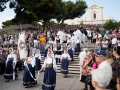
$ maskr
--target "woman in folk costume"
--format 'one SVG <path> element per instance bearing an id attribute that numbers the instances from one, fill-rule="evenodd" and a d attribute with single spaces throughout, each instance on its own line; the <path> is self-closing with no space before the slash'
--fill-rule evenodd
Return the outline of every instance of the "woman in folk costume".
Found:
<path id="1" fill-rule="evenodd" d="M 65 47 L 64 52 L 61 56 L 61 61 L 62 59 L 61 64 L 61 68 L 62 76 L 65 77 L 67 76 L 68 72 L 68 65 L 70 60 L 71 60 L 70 56 L 67 52 L 67 49 Z"/>
<path id="2" fill-rule="evenodd" d="M 70 57 L 72 60 L 73 62 L 73 53 L 71 43 L 70 41 L 67 45 L 68 55 L 69 53 Z"/>
<path id="3" fill-rule="evenodd" d="M 49 40 L 47 43 L 48 43 L 50 48 L 53 50 L 53 43 L 54 43 L 50 37 Z"/>
<path id="4" fill-rule="evenodd" d="M 41 57 L 40 50 L 38 48 L 35 54 L 35 61 L 36 59 L 35 64 L 35 70 L 40 70 L 41 68 L 41 61 L 40 63 Z"/>
<path id="5" fill-rule="evenodd" d="M 48 47 L 45 52 L 44 57 L 46 58 L 48 55 L 48 51 L 51 51 L 52 55 L 53 59 L 54 58 L 54 54 L 51 48 L 49 47 Z"/>
<path id="6" fill-rule="evenodd" d="M 44 58 L 45 57 L 46 59 L 48 50 L 49 47 L 52 51 L 53 49 L 53 43 L 54 43 L 50 37 L 49 40 L 46 45 L 45 50 Z"/>
<path id="7" fill-rule="evenodd" d="M 78 36 L 76 41 L 75 39 L 75 53 L 78 54 L 81 52 L 80 44 L 80 40 Z"/>
<path id="8" fill-rule="evenodd" d="M 25 68 L 23 76 L 23 84 L 25 87 L 26 88 L 33 86 L 36 86 L 37 83 L 35 79 L 35 56 L 34 58 L 33 53 L 31 50 L 30 53 L 28 54 L 30 54 L 26 61 L 24 62 Z"/>
<path id="9" fill-rule="evenodd" d="M 52 54 L 50 50 L 48 52 L 48 57 L 46 58 L 45 59 L 44 63 L 42 67 L 39 71 L 40 72 L 44 69 L 45 69 L 44 78 L 43 82 L 42 87 L 43 90 L 54 90 L 56 85 L 56 68 L 57 70 L 56 62 L 55 58 L 52 57 Z"/>
<path id="10" fill-rule="evenodd" d="M 9 51 L 10 54 L 8 54 L 6 62 L 6 66 L 5 70 L 4 77 L 6 80 L 5 82 L 7 82 L 12 79 L 15 80 L 15 70 L 16 60 L 15 55 L 12 48 L 10 48 Z"/>

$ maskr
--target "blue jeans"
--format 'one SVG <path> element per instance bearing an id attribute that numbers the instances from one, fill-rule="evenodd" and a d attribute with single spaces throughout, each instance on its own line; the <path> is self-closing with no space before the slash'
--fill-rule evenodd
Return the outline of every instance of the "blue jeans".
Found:
<path id="1" fill-rule="evenodd" d="M 41 45 L 40 43 L 40 51 L 43 55 L 45 51 L 45 49 L 44 45 Z"/>
<path id="2" fill-rule="evenodd" d="M 113 49 L 115 46 L 115 44 L 112 44 L 111 48 Z"/>
<path id="3" fill-rule="evenodd" d="M 98 51 L 102 50 L 101 49 L 100 45 L 99 47 L 98 45 Z"/>
<path id="4" fill-rule="evenodd" d="M 107 48 L 106 47 L 102 47 L 102 50 L 106 51 Z"/>

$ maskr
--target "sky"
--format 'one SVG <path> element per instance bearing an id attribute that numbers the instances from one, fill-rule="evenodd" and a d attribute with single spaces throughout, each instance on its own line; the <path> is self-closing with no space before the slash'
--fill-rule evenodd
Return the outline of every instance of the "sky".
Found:
<path id="1" fill-rule="evenodd" d="M 88 6 L 89 7 L 95 4 L 96 4 L 103 7 L 103 14 L 105 17 L 109 17 L 109 16 L 118 21 L 120 21 L 120 11 L 117 9 L 120 9 L 120 0 L 85 0 Z M 14 19 L 15 14 L 13 10 L 13 9 L 6 8 L 5 11 L 1 12 L 0 13 L 0 27 L 1 29 L 2 22 L 8 20 L 12 19 L 13 17 Z M 65 1 L 71 1 L 76 2 L 76 0 L 62 0 Z M 85 18 L 86 16 L 86 12 L 85 14 L 80 18 Z M 8 7 L 8 4 L 7 5 Z"/>

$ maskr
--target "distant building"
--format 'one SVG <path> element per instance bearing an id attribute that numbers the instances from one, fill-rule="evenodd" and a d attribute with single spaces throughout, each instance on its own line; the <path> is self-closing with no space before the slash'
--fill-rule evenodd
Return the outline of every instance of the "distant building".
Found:
<path id="1" fill-rule="evenodd" d="M 65 24 L 72 25 L 80 24 L 82 22 L 84 24 L 104 24 L 107 20 L 112 19 L 114 18 L 110 17 L 104 17 L 103 12 L 103 7 L 99 6 L 95 4 L 91 6 L 92 7 L 87 8 L 87 15 L 84 19 L 80 18 L 70 19 L 64 21 Z"/>

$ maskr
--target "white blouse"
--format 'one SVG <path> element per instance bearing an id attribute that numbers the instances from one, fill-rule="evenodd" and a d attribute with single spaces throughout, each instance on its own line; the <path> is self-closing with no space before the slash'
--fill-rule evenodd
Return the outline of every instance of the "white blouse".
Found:
<path id="1" fill-rule="evenodd" d="M 41 54 L 40 53 L 36 53 L 35 56 L 35 58 L 39 57 L 37 58 L 41 60 Z"/>
<path id="2" fill-rule="evenodd" d="M 77 39 L 75 42 L 75 44 L 80 43 L 80 40 Z"/>
<path id="3" fill-rule="evenodd" d="M 35 57 L 28 57 L 28 61 L 31 62 L 32 67 L 36 66 L 35 65 Z M 24 63 L 25 67 L 27 63 L 26 64 L 26 60 Z"/>
<path id="4" fill-rule="evenodd" d="M 46 59 L 45 57 L 44 65 L 43 63 L 42 68 L 45 68 L 47 64 L 52 64 L 53 62 L 53 67 L 57 69 L 56 61 L 55 58 L 47 57 Z"/>
<path id="5" fill-rule="evenodd" d="M 17 64 L 16 63 L 16 58 L 14 53 L 10 53 L 7 57 L 6 64 L 8 62 L 10 58 L 13 58 L 13 63 Z"/>
<path id="6" fill-rule="evenodd" d="M 62 60 L 64 58 L 68 58 L 69 62 L 71 60 L 70 56 L 67 52 L 67 54 L 63 53 L 65 54 L 62 54 L 60 59 Z"/>

